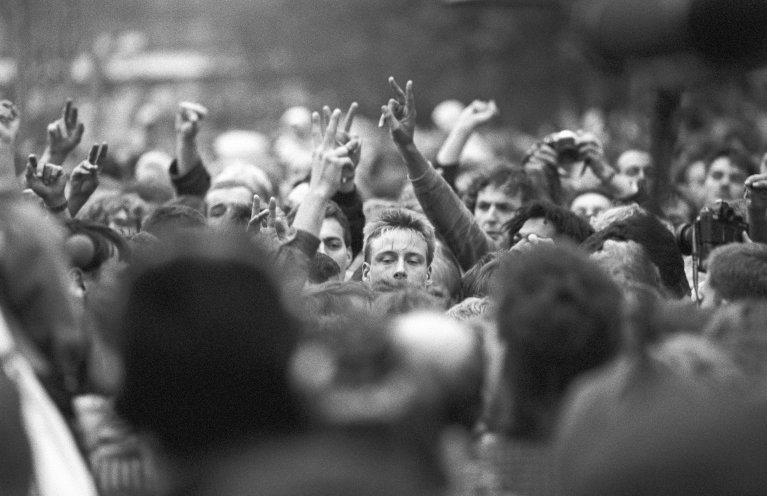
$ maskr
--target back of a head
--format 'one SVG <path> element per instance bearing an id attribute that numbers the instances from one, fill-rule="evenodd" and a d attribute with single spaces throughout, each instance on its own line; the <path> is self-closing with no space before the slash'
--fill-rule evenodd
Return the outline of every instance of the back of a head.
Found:
<path id="1" fill-rule="evenodd" d="M 767 328 L 765 324 L 767 320 L 767 303 L 763 300 L 744 300 L 717 308 L 716 313 L 704 330 L 705 336 L 722 348 L 729 355 L 744 374 L 762 383 L 767 379 Z"/>
<path id="2" fill-rule="evenodd" d="M 489 292 L 492 277 L 499 265 L 501 255 L 506 252 L 501 251 L 497 252 L 490 252 L 479 259 L 462 277 L 462 292 L 465 297 L 485 297 Z"/>
<path id="3" fill-rule="evenodd" d="M 183 230 L 201 228 L 206 225 L 204 216 L 197 210 L 183 204 L 172 203 L 159 206 L 151 212 L 144 222 L 142 230 L 160 238 L 176 233 Z"/>
<path id="4" fill-rule="evenodd" d="M 721 300 L 734 301 L 746 299 L 767 299 L 767 245 L 759 243 L 732 243 L 718 247 L 711 252 L 707 261 L 708 279 L 709 286 L 715 290 L 717 298 Z"/>
<path id="5" fill-rule="evenodd" d="M 339 280 L 341 274 L 341 270 L 337 263 L 330 257 L 324 253 L 316 252 L 310 263 L 308 273 L 308 282 L 312 284 L 321 284 L 333 280 Z"/>
<path id="6" fill-rule="evenodd" d="M 406 285 L 400 286 L 393 286 L 389 283 L 385 281 L 381 281 L 374 284 L 371 288 L 378 294 L 373 304 L 373 311 L 379 315 L 391 317 L 398 315 L 403 315 L 418 310 L 423 310 L 444 311 L 442 302 L 426 289 Z"/>
<path id="7" fill-rule="evenodd" d="M 288 386 L 288 362 L 297 338 L 297 329 L 282 300 L 281 286 L 267 265 L 269 257 L 245 238 L 219 233 L 193 233 L 166 244 L 161 259 L 137 267 L 129 284 L 121 326 L 125 341 L 122 351 L 125 370 L 124 383 L 118 406 L 124 417 L 135 425 L 156 435 L 170 453 L 191 457 L 206 451 L 246 441 L 250 438 L 293 430 L 301 425 L 299 409 Z"/>
<path id="8" fill-rule="evenodd" d="M 678 298 L 682 298 L 689 295 L 690 290 L 684 269 L 684 263 L 681 252 L 672 233 L 664 226 L 658 218 L 648 213 L 638 212 L 618 221 L 613 222 L 605 228 L 593 234 L 583 243 L 583 247 L 588 251 L 592 252 L 601 250 L 606 240 L 626 241 L 634 241 L 642 246 L 651 260 L 659 270 L 662 282 L 669 294 Z"/>
<path id="9" fill-rule="evenodd" d="M 95 272 L 109 259 L 115 256 L 122 261 L 127 261 L 130 257 L 130 247 L 123 237 L 113 229 L 98 223 L 74 219 L 67 222 L 65 226 L 68 232 L 68 238 L 65 244 L 65 248 L 70 257 L 72 264 L 85 272 Z"/>
<path id="10" fill-rule="evenodd" d="M 150 206 L 135 193 L 131 193 L 115 191 L 99 197 L 85 205 L 78 215 L 78 218 L 111 226 L 116 224 L 121 232 L 132 234 L 139 231 L 145 218 L 150 210 Z"/>
<path id="11" fill-rule="evenodd" d="M 512 253 L 505 257 L 497 273 L 494 293 L 498 334 L 507 345 L 505 374 L 511 385 L 515 410 L 512 414 L 510 434 L 522 437 L 539 437 L 546 434 L 537 417 L 553 415 L 567 387 L 579 375 L 604 363 L 616 354 L 621 343 L 621 294 L 614 282 L 583 254 L 572 248 L 558 247 L 542 247 L 534 252 Z"/>
<path id="12" fill-rule="evenodd" d="M 596 262 L 624 291 L 629 291 L 638 285 L 653 289 L 661 293 L 663 288 L 658 269 L 648 257 L 643 247 L 634 241 L 626 241 L 606 240 L 600 250 L 591 254 L 590 258 Z"/>

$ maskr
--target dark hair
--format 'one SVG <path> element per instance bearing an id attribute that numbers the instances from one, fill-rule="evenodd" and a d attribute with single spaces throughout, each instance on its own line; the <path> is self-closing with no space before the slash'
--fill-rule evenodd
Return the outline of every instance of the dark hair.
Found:
<path id="1" fill-rule="evenodd" d="M 182 204 L 175 203 L 171 204 L 165 204 L 158 207 L 151 212 L 144 222 L 142 230 L 155 236 L 160 237 L 170 232 L 181 229 L 186 229 L 204 227 L 206 223 L 205 219 L 199 211 Z"/>
<path id="2" fill-rule="evenodd" d="M 443 311 L 441 303 L 437 298 L 429 293 L 428 290 L 411 286 L 395 286 L 385 281 L 380 281 L 373 286 L 373 290 L 377 292 L 378 294 L 373 304 L 374 313 L 384 317 L 391 317 L 408 313 L 418 310 L 424 310 Z"/>
<path id="3" fill-rule="evenodd" d="M 350 300 L 357 298 L 366 304 L 371 305 L 374 300 L 376 295 L 367 284 L 357 281 L 333 281 L 327 282 L 317 287 L 307 289 L 304 293 L 304 305 L 307 314 L 313 316 L 335 314 L 339 314 L 343 313 L 351 307 Z"/>
<path id="4" fill-rule="evenodd" d="M 70 239 L 76 235 L 82 235 L 87 237 L 90 241 L 93 247 L 93 256 L 88 260 L 78 260 L 78 268 L 86 272 L 98 270 L 105 261 L 112 257 L 116 249 L 118 258 L 120 261 L 129 261 L 131 252 L 129 245 L 121 235 L 114 230 L 104 225 L 94 222 L 72 219 L 74 220 L 68 220 L 65 224 Z"/>
<path id="5" fill-rule="evenodd" d="M 565 391 L 577 376 L 606 362 L 618 352 L 621 341 L 620 292 L 615 283 L 581 252 L 573 247 L 543 246 L 532 252 L 511 252 L 505 255 L 495 277 L 496 322 L 499 337 L 508 344 L 505 362 L 505 376 L 511 385 L 513 409 L 510 434 L 521 437 L 540 437 L 547 434 L 546 420 L 554 417 Z"/>
<path id="6" fill-rule="evenodd" d="M 449 301 L 448 307 L 462 299 L 461 270 L 460 266 L 453 252 L 449 249 L 445 243 L 440 240 L 436 245 L 435 256 L 432 262 L 431 284 L 425 289 L 438 298 L 443 297 Z M 450 294 L 440 294 L 440 288 L 445 282 L 444 288 Z"/>
<path id="7" fill-rule="evenodd" d="M 728 147 L 730 146 L 716 149 L 706 158 L 705 165 L 707 174 L 713 162 L 720 158 L 725 157 L 729 159 L 733 165 L 739 168 L 746 173 L 747 176 L 759 173 L 758 172 L 758 166 L 748 153 L 737 147 Z"/>
<path id="8" fill-rule="evenodd" d="M 581 246 L 591 253 L 602 249 L 604 242 L 609 239 L 621 241 L 634 241 L 643 246 L 650 259 L 657 267 L 664 285 L 670 294 L 678 298 L 682 298 L 689 295 L 690 289 L 684 269 L 684 262 L 679 248 L 672 233 L 652 214 L 640 212 L 610 224 L 605 228 L 589 237 Z"/>
<path id="9" fill-rule="evenodd" d="M 351 249 L 352 238 L 350 225 L 347 217 L 337 203 L 331 200 L 326 203 L 324 215 L 324 219 L 332 218 L 338 222 L 343 231 L 343 239 L 347 248 Z M 287 218 L 288 223 L 292 225 L 295 219 L 298 208 L 294 208 L 288 213 Z"/>
<path id="10" fill-rule="evenodd" d="M 537 198 L 536 192 L 524 169 L 520 167 L 509 164 L 500 164 L 491 169 L 487 174 L 482 174 L 474 178 L 469 186 L 463 199 L 468 209 L 473 213 L 475 208 L 477 199 L 479 192 L 489 186 L 492 186 L 500 189 L 506 194 L 510 196 L 521 194 L 521 199 L 523 204 Z"/>
<path id="11" fill-rule="evenodd" d="M 715 248 L 711 253 L 707 261 L 708 265 L 708 283 L 716 292 L 718 297 L 732 301 L 753 298 L 767 298 L 767 245 L 759 243 L 732 243 Z"/>
<path id="12" fill-rule="evenodd" d="M 316 284 L 320 284 L 325 282 L 341 273 L 341 270 L 337 263 L 330 257 L 324 253 L 316 252 L 309 264 L 308 277 L 309 282 Z"/>
<path id="13" fill-rule="evenodd" d="M 484 297 L 489 294 L 492 277 L 500 262 L 499 258 L 506 252 L 504 251 L 497 251 L 495 252 L 490 252 L 482 256 L 462 277 L 462 290 L 464 297 Z"/>
<path id="14" fill-rule="evenodd" d="M 193 457 L 201 452 L 235 445 L 251 439 L 300 429 L 304 424 L 303 415 L 288 381 L 288 364 L 297 341 L 297 322 L 288 312 L 282 300 L 282 285 L 272 271 L 269 256 L 242 234 L 195 231 L 167 241 L 160 260 L 138 262 L 130 275 L 120 327 L 123 337 L 122 355 L 125 368 L 123 388 L 117 403 L 118 410 L 126 420 L 155 434 L 167 450 L 175 455 Z"/>
<path id="15" fill-rule="evenodd" d="M 508 234 L 508 239 L 512 241 L 528 219 L 543 218 L 552 224 L 555 228 L 559 236 L 565 237 L 577 244 L 581 243 L 593 234 L 594 230 L 587 222 L 576 214 L 564 208 L 547 201 L 535 201 L 520 208 L 511 220 L 506 224 L 505 228 Z"/>

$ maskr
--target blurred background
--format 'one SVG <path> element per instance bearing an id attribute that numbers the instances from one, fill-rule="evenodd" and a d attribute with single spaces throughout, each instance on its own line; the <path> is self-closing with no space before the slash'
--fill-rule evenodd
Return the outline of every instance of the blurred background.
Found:
<path id="1" fill-rule="evenodd" d="M 315 109 L 324 104 L 345 108 L 353 100 L 360 102 L 362 114 L 375 120 L 389 93 L 385 78 L 393 74 L 399 81 L 414 80 L 421 125 L 428 127 L 431 110 L 443 100 L 496 99 L 501 110 L 501 125 L 536 136 L 559 127 L 583 127 L 595 114 L 600 122 L 619 129 L 625 143 L 647 147 L 646 129 L 656 75 L 642 69 L 608 70 L 592 56 L 561 10 L 546 4 L 517 8 L 497 6 L 450 6 L 436 0 L 5 0 L 0 3 L 0 93 L 20 105 L 23 115 L 21 153 L 42 149 L 46 124 L 56 118 L 66 97 L 75 98 L 87 127 L 85 143 L 109 139 L 115 153 L 126 153 L 139 132 L 144 146 L 172 150 L 172 119 L 178 100 L 197 100 L 212 110 L 206 129 L 210 136 L 230 128 L 247 128 L 273 136 L 279 116 L 289 107 L 300 104 Z M 762 147 L 767 128 L 767 79 L 763 70 L 733 71 L 689 88 L 690 125 L 704 125 L 712 120 L 754 128 L 755 146 Z M 673 65 L 661 70 L 675 72 Z"/>

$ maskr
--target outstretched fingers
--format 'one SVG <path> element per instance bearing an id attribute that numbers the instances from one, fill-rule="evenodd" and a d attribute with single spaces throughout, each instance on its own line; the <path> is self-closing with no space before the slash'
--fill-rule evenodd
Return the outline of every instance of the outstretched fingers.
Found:
<path id="1" fill-rule="evenodd" d="M 342 131 L 348 134 L 350 131 L 355 117 L 358 110 L 359 106 L 357 102 L 352 102 L 347 113 L 343 124 Z"/>
<path id="2" fill-rule="evenodd" d="M 323 148 L 326 150 L 332 149 L 335 143 L 335 140 L 341 113 L 340 109 L 335 109 L 330 116 L 327 128 L 325 131 L 323 143 Z"/>
<path id="3" fill-rule="evenodd" d="M 26 178 L 34 177 L 33 178 L 37 176 L 38 161 L 36 155 L 30 154 L 27 159 L 26 172 Z"/>
<path id="4" fill-rule="evenodd" d="M 415 101 L 413 88 L 413 84 L 412 80 L 408 80 L 406 84 L 405 93 L 405 105 L 409 112 L 413 111 L 415 107 Z"/>

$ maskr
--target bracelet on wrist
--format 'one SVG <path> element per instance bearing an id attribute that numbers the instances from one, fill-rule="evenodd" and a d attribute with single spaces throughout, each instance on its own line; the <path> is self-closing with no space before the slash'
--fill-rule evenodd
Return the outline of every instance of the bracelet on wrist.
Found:
<path id="1" fill-rule="evenodd" d="M 53 207 L 46 205 L 46 209 L 50 212 L 54 213 L 58 213 L 62 212 L 66 209 L 68 208 L 68 204 L 69 204 L 68 200 L 65 200 L 64 202 L 57 206 Z"/>

